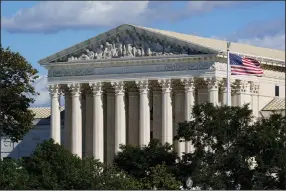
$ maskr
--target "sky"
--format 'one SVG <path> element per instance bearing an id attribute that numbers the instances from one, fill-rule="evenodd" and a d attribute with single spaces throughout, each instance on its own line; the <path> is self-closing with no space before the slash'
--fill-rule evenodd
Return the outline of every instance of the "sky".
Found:
<path id="1" fill-rule="evenodd" d="M 61 50 L 76 44 L 122 24 L 132 24 L 159 29 L 212 38 L 220 39 L 274 49 L 285 50 L 285 1 L 175 1 L 73 1 L 1 1 L 1 44 L 22 55 L 39 71 L 39 78 L 34 84 L 36 91 L 40 93 L 40 96 L 35 97 L 36 101 L 32 106 L 38 107 L 43 106 L 50 106 L 50 101 L 48 91 L 46 86 L 47 80 L 47 70 L 39 65 L 37 61 Z"/>

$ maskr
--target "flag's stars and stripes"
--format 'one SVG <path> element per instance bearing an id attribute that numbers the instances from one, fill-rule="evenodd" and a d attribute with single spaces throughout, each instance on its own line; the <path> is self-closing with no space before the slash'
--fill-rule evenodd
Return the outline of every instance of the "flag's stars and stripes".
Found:
<path id="1" fill-rule="evenodd" d="M 263 72 L 263 71 L 260 64 L 257 60 L 250 58 L 243 58 L 238 55 L 230 53 L 229 54 L 229 60 L 231 68 L 231 74 L 234 75 L 251 75 L 262 76 Z"/>

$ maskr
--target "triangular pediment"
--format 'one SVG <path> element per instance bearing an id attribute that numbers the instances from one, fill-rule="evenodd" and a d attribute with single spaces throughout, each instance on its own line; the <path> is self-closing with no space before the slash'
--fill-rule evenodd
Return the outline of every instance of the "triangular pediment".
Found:
<path id="1" fill-rule="evenodd" d="M 226 54 L 226 41 L 201 37 L 173 32 L 125 24 L 124 24 L 117 27 L 66 49 L 40 60 L 39 63 L 43 65 L 52 62 L 75 62 L 83 60 L 100 60 L 124 58 L 157 56 L 176 55 L 212 54 L 217 54 L 219 53 Z M 259 47 L 243 44 L 235 43 L 231 43 L 230 50 L 231 52 L 245 56 L 251 57 L 266 62 L 271 62 L 280 63 L 285 67 L 285 51 Z"/>
<path id="2" fill-rule="evenodd" d="M 220 51 L 197 44 L 181 40 L 177 38 L 159 33 L 154 31 L 146 30 L 145 28 L 129 25 L 121 25 L 121 26 L 101 34 L 71 47 L 63 50 L 39 61 L 40 64 L 44 64 L 52 62 L 75 62 L 83 60 L 102 60 L 118 58 L 126 58 L 152 56 L 184 55 L 205 54 L 215 54 Z"/>

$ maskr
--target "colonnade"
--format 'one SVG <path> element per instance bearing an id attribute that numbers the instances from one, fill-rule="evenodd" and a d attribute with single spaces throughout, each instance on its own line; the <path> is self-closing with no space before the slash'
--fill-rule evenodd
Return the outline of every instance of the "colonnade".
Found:
<path id="1" fill-rule="evenodd" d="M 159 139 L 163 143 L 168 143 L 173 144 L 179 156 L 184 152 L 192 152 L 193 148 L 190 142 L 172 142 L 179 122 L 188 121 L 192 118 L 191 114 L 192 108 L 195 104 L 202 103 L 206 101 L 216 104 L 226 104 L 226 95 L 224 79 L 212 78 L 192 78 L 172 79 L 146 80 L 140 80 L 132 82 L 117 81 L 111 82 L 91 82 L 87 84 L 73 83 L 64 85 L 60 84 L 55 84 L 49 85 L 51 100 L 51 136 L 57 143 L 61 144 L 60 125 L 60 95 L 65 96 L 65 109 L 64 146 L 72 152 L 80 157 L 87 156 L 92 156 L 103 162 L 111 163 L 114 155 L 120 150 L 120 145 L 130 144 L 143 146 L 148 144 L 151 138 Z M 249 85 L 249 91 L 236 91 L 239 97 L 235 100 L 241 101 L 236 105 L 242 105 L 244 100 L 249 98 L 242 97 L 251 95 L 251 89 Z M 242 82 L 240 81 L 237 87 L 245 89 L 245 86 L 241 86 Z"/>

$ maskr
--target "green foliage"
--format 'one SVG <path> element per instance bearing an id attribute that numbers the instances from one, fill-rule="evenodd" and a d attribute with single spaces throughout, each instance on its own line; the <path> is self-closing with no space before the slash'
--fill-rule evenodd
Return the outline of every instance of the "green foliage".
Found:
<path id="1" fill-rule="evenodd" d="M 29 174 L 27 172 L 24 168 L 22 168 L 21 160 L 16 160 L 10 159 L 8 160 L 0 160 L 0 167 L 1 171 L 0 176 L 0 190 L 9 190 L 30 189 L 30 183 L 34 180 L 30 180 Z"/>
<path id="2" fill-rule="evenodd" d="M 142 188 L 141 183 L 120 170 L 118 170 L 112 167 L 107 167 L 93 158 L 86 158 L 82 159 L 72 154 L 61 146 L 50 139 L 39 145 L 29 160 L 5 161 L 1 163 L 3 167 L 5 175 L 3 181 L 1 181 L 1 189 L 30 189 L 63 190 L 74 189 L 78 190 L 82 189 L 87 190 L 98 190 L 105 189 L 109 190 L 113 189 L 132 190 Z"/>
<path id="3" fill-rule="evenodd" d="M 109 166 L 107 167 L 106 167 L 102 174 L 102 185 L 100 189 L 105 190 L 138 190 L 143 188 L 141 182 L 140 182 L 124 172 L 119 169 L 114 168 L 114 167 Z"/>
<path id="4" fill-rule="evenodd" d="M 241 107 L 230 107 L 226 106 L 220 107 L 215 107 L 209 103 L 197 105 L 193 108 L 192 114 L 195 120 L 179 124 L 178 135 L 175 139 L 184 138 L 187 140 L 191 140 L 195 148 L 195 152 L 184 155 L 184 156 L 178 167 L 181 177 L 191 176 L 195 185 L 205 189 L 235 189 L 239 187 L 242 189 L 285 189 L 285 164 L 286 158 L 285 119 L 280 115 L 273 115 L 268 119 L 262 119 L 255 123 L 252 122 L 251 110 L 249 110 L 247 105 Z M 273 178 L 270 173 L 276 173 L 279 177 Z"/>
<path id="5" fill-rule="evenodd" d="M 157 165 L 154 167 L 150 167 L 150 171 L 148 171 L 148 175 L 141 179 L 144 185 L 144 189 L 146 189 L 151 190 L 155 188 L 158 190 L 176 190 L 180 189 L 181 183 L 180 181 L 176 180 L 176 178 L 172 175 L 174 174 L 169 173 L 166 165 Z"/>
<path id="6" fill-rule="evenodd" d="M 1 130 L 0 135 L 4 135 L 9 137 L 13 141 L 17 141 L 21 139 L 32 127 L 33 114 L 28 109 L 30 105 L 34 100 L 31 96 L 37 95 L 32 84 L 38 77 L 37 75 L 37 70 L 32 68 L 32 66 L 27 62 L 25 58 L 18 53 L 12 52 L 9 48 L 5 49 L 1 46 L 1 50 L 0 55 L 1 59 L 0 64 L 0 81 L 1 85 L 0 92 L 0 102 L 1 106 L 0 119 L 0 124 Z"/>
<path id="7" fill-rule="evenodd" d="M 117 154 L 114 159 L 114 165 L 123 170 L 138 180 L 145 177 L 147 172 L 150 168 L 160 164 L 164 164 L 170 168 L 170 169 L 176 165 L 176 161 L 177 157 L 176 153 L 172 150 L 172 146 L 167 144 L 163 145 L 157 140 L 151 140 L 148 146 L 142 148 L 134 146 L 128 145 L 121 146 L 122 151 Z"/>
<path id="8" fill-rule="evenodd" d="M 29 174 L 33 176 L 32 178 L 36 180 L 38 184 L 33 186 L 36 189 L 86 189 L 86 186 L 82 171 L 82 163 L 81 159 L 73 155 L 68 151 L 58 144 L 54 144 L 54 141 L 51 139 L 38 146 L 31 158 L 26 164 L 25 166 Z"/>

